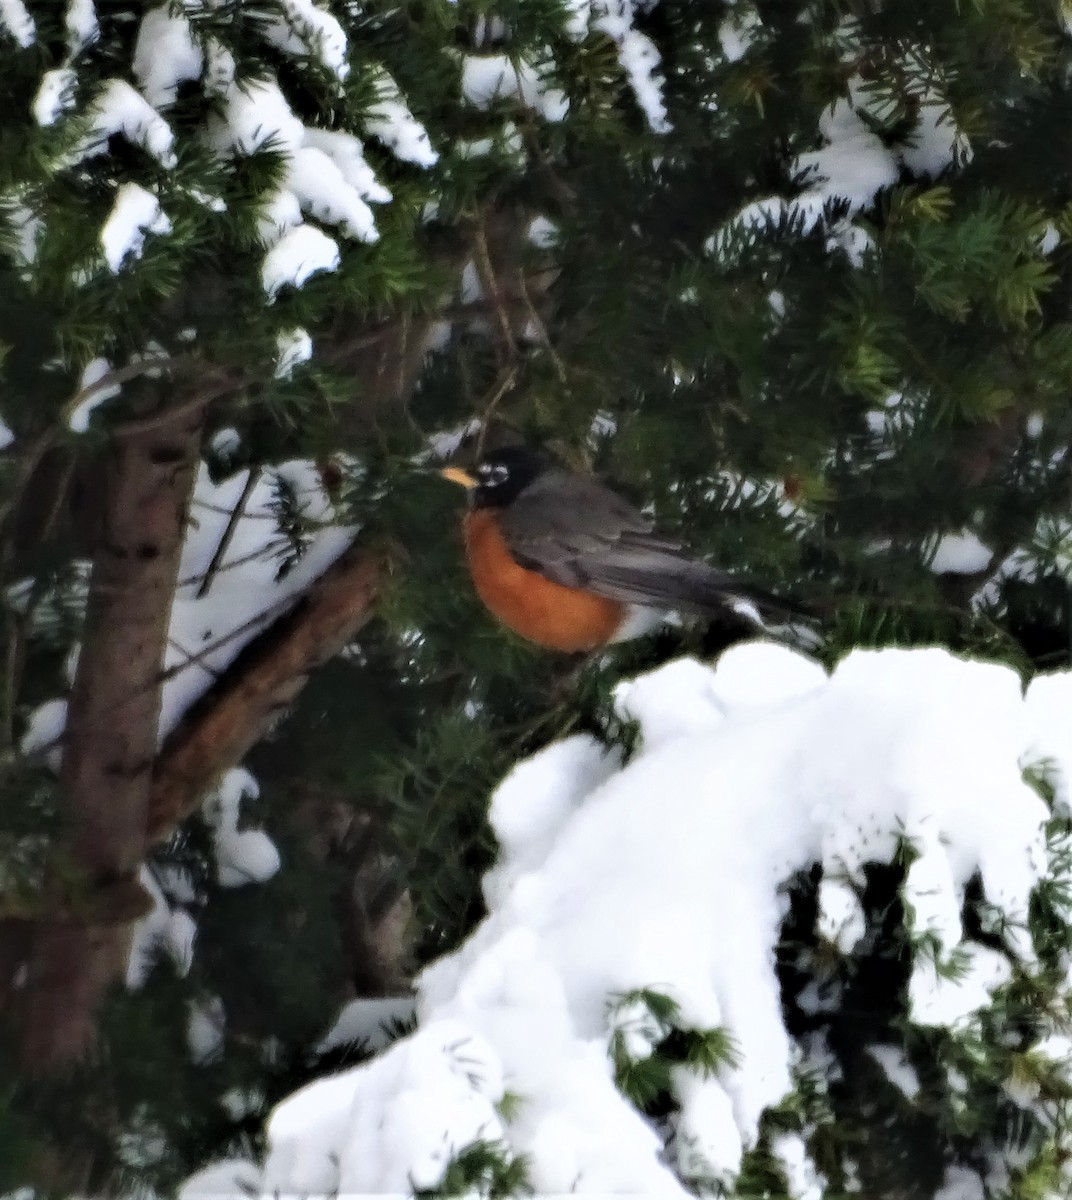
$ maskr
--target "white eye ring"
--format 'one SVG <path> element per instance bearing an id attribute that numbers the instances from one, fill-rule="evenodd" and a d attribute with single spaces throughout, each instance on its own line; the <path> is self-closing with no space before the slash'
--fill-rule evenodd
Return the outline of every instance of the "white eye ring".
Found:
<path id="1" fill-rule="evenodd" d="M 478 469 L 478 473 L 484 482 L 494 486 L 503 482 L 508 478 L 509 473 L 508 468 L 501 464 L 493 464 L 483 463 Z"/>

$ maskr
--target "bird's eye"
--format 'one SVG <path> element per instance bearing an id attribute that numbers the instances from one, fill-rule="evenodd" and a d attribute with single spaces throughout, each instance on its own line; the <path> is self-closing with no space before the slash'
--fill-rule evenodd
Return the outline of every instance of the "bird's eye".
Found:
<path id="1" fill-rule="evenodd" d="M 502 464 L 492 463 L 483 463 L 478 468 L 478 473 L 483 483 L 494 486 L 505 481 L 509 474 L 508 468 Z"/>

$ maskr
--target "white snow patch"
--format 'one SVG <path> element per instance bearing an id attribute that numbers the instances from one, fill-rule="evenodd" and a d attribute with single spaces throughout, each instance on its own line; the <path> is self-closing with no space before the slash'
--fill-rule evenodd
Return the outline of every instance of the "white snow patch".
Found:
<path id="1" fill-rule="evenodd" d="M 209 143 L 221 153 L 251 154 L 269 145 L 275 150 L 292 152 L 302 145 L 304 126 L 293 113 L 277 84 L 260 79 L 224 84 L 225 110 L 221 118 L 209 123 Z"/>
<path id="2" fill-rule="evenodd" d="M 287 52 L 298 55 L 309 55 L 318 61 L 341 81 L 347 78 L 350 69 L 347 61 L 347 38 L 338 20 L 325 10 L 316 6 L 311 0 L 281 0 L 282 19 L 272 22 L 267 29 L 267 37 L 273 44 Z"/>
<path id="3" fill-rule="evenodd" d="M 304 135 L 303 145 L 321 151 L 330 158 L 345 180 L 363 199 L 371 203 L 387 203 L 392 199 L 391 192 L 380 183 L 365 158 L 362 144 L 359 139 L 348 133 L 307 128 Z"/>
<path id="4" fill-rule="evenodd" d="M 74 105 L 74 97 L 77 80 L 76 72 L 67 67 L 51 69 L 45 73 L 32 104 L 32 113 L 37 123 L 42 126 L 49 126 L 53 124 Z"/>
<path id="5" fill-rule="evenodd" d="M 217 996 L 209 996 L 191 1004 L 187 1025 L 187 1043 L 193 1062 L 200 1064 L 207 1063 L 217 1058 L 222 1050 L 225 1038 L 226 1014 L 222 1000 Z"/>
<path id="6" fill-rule="evenodd" d="M 466 102 L 478 108 L 489 108 L 496 100 L 515 98 L 551 122 L 560 122 L 567 114 L 569 106 L 564 93 L 547 80 L 546 73 L 521 57 L 513 61 L 505 54 L 469 55 L 465 57 L 462 74 L 462 95 Z"/>
<path id="7" fill-rule="evenodd" d="M 428 134 L 424 127 L 411 113 L 393 79 L 382 68 L 378 74 L 377 83 L 378 97 L 362 122 L 367 132 L 388 147 L 399 159 L 424 167 L 430 167 L 438 161 L 438 154 L 433 148 Z"/>
<path id="8" fill-rule="evenodd" d="M 200 79 L 204 64 L 204 56 L 201 48 L 193 37 L 189 22 L 185 16 L 171 12 L 165 4 L 147 11 L 142 19 L 135 47 L 132 68 L 147 101 L 156 108 L 174 103 L 179 83 Z"/>
<path id="9" fill-rule="evenodd" d="M 152 105 L 128 83 L 119 79 L 111 79 L 103 87 L 90 108 L 92 131 L 81 153 L 88 156 L 104 152 L 108 137 L 120 134 L 133 144 L 143 149 L 166 168 L 173 168 L 177 161 L 174 151 L 174 135 L 169 126 Z"/>
<path id="10" fill-rule="evenodd" d="M 803 1137 L 799 1133 L 785 1132 L 771 1138 L 771 1154 L 777 1163 L 785 1180 L 790 1200 L 823 1200 L 825 1180 L 818 1174 L 807 1150 Z"/>
<path id="11" fill-rule="evenodd" d="M 570 738 L 517 765 L 491 800 L 491 818 L 502 852 L 485 885 L 489 914 L 464 945 L 426 970 L 418 981 L 420 1028 L 368 1064 L 304 1089 L 278 1107 L 269 1125 L 269 1153 L 260 1187 L 267 1192 L 403 1193 L 441 1181 L 451 1154 L 480 1137 L 499 1141 L 528 1160 L 530 1182 L 538 1193 L 685 1195 L 658 1130 L 643 1120 L 613 1085 L 607 1050 L 623 1019 L 634 1021 L 639 1053 L 650 1043 L 641 1014 L 615 1007 L 615 997 L 650 987 L 674 999 L 682 1029 L 723 1029 L 733 1040 L 739 1058 L 707 1082 L 679 1069 L 672 1082 L 681 1109 L 674 1152 L 679 1166 L 702 1165 L 731 1183 L 743 1151 L 756 1143 L 761 1115 L 792 1092 L 796 1053 L 783 1023 L 774 952 L 786 910 L 782 884 L 818 863 L 825 877 L 861 886 L 865 864 L 893 862 L 908 836 L 924 865 L 904 886 L 916 923 L 961 960 L 958 978 L 938 978 L 929 950 L 917 950 L 909 995 L 913 1022 L 958 1026 L 987 1005 L 1016 962 L 1031 970 L 1034 950 L 1022 931 L 1031 892 L 1046 870 L 1045 806 L 1021 777 L 1021 760 L 1035 737 L 1016 673 L 994 664 L 968 661 L 938 649 L 854 652 L 827 678 L 787 649 L 752 643 L 729 650 L 715 670 L 685 660 L 631 680 L 618 701 L 640 725 L 639 746 L 627 765 L 586 735 Z M 967 881 L 975 876 L 1009 928 L 1004 953 L 961 939 L 958 909 Z M 812 1197 L 822 1185 L 799 1140 L 773 1146 L 793 1196 Z M 522 1101 L 507 1121 L 495 1109 L 505 1087 Z M 766 683 L 742 698 L 740 684 L 753 668 Z"/>
<path id="12" fill-rule="evenodd" d="M 1059 814 L 1067 815 L 1072 809 L 1072 724 L 1067 715 L 1072 709 L 1072 672 L 1061 671 L 1037 676 L 1028 684 L 1025 694 L 1025 706 L 1029 714 L 1034 734 L 1034 742 L 1025 758 L 1028 763 L 1041 762 L 1052 767 L 1048 773 L 1055 788 L 1055 806 Z"/>
<path id="13" fill-rule="evenodd" d="M 94 0 L 68 0 L 65 16 L 65 28 L 67 35 L 67 46 L 69 54 L 73 57 L 77 55 L 87 46 L 96 41 L 99 35 L 99 26 L 96 14 Z"/>
<path id="14" fill-rule="evenodd" d="M 22 0 L 0 0 L 0 24 L 23 50 L 34 44 L 36 37 L 36 25 Z"/>
<path id="15" fill-rule="evenodd" d="M 318 1045 L 317 1053 L 324 1053 L 336 1047 L 356 1042 L 365 1044 L 370 1051 L 383 1050 L 392 1040 L 391 1027 L 397 1023 L 409 1022 L 415 1019 L 416 1001 L 412 995 L 386 997 L 363 997 L 351 1001 L 343 1007 L 331 1028 Z"/>
<path id="16" fill-rule="evenodd" d="M 303 224 L 288 230 L 266 254 L 262 266 L 262 287 L 271 301 L 283 286 L 301 287 L 310 276 L 318 272 L 335 270 L 341 261 L 337 243 L 317 228 Z"/>
<path id="17" fill-rule="evenodd" d="M 216 432 L 211 439 L 210 446 L 213 453 L 225 459 L 234 459 L 241 446 L 241 438 L 237 430 L 232 427 L 227 427 Z"/>
<path id="18" fill-rule="evenodd" d="M 907 1059 L 901 1047 L 887 1044 L 875 1044 L 867 1048 L 867 1054 L 878 1063 L 889 1082 L 909 1100 L 914 1100 L 920 1092 L 920 1081 L 915 1069 Z"/>
<path id="19" fill-rule="evenodd" d="M 970 574 L 985 569 L 993 559 L 994 551 L 979 539 L 977 535 L 968 528 L 960 532 L 943 534 L 938 540 L 929 564 L 931 571 L 935 573 Z"/>
<path id="20" fill-rule="evenodd" d="M 631 86 L 637 101 L 652 131 L 658 133 L 667 133 L 671 128 L 663 98 L 662 80 L 656 74 L 660 61 L 658 50 L 650 38 L 636 29 L 629 28 L 617 39 L 619 61 Z"/>
<path id="21" fill-rule="evenodd" d="M 238 1159 L 227 1159 L 207 1166 L 186 1180 L 177 1194 L 177 1200 L 247 1200 L 256 1193 L 260 1171 L 251 1161 Z"/>
<path id="22" fill-rule="evenodd" d="M 346 236 L 367 242 L 378 240 L 373 213 L 328 154 L 314 147 L 303 147 L 291 152 L 284 184 L 297 199 L 303 211 L 326 223 L 337 225 Z"/>
<path id="23" fill-rule="evenodd" d="M 247 495 L 245 505 L 210 582 L 205 576 L 211 562 L 218 555 L 233 513 L 249 482 L 248 468 L 214 485 L 205 466 L 199 470 L 191 506 L 191 523 L 182 554 L 179 589 L 172 607 L 160 728 L 163 737 L 200 694 L 216 679 L 250 639 L 285 612 L 296 597 L 336 559 L 352 540 L 355 530 L 335 524 L 335 513 L 314 463 L 297 459 L 262 472 Z M 276 498 L 281 487 L 288 487 L 308 529 L 303 554 L 294 561 L 292 546 L 279 531 Z M 290 569 L 280 575 L 286 559 Z"/>
<path id="24" fill-rule="evenodd" d="M 62 737 L 66 722 L 67 704 L 66 699 L 53 699 L 37 707 L 31 714 L 20 743 L 21 754 L 30 757 L 42 755 L 51 770 L 58 773 L 62 758 Z"/>
<path id="25" fill-rule="evenodd" d="M 161 235 L 169 233 L 172 227 L 170 220 L 161 208 L 158 198 L 138 184 L 129 182 L 120 186 L 111 211 L 100 233 L 100 240 L 108 267 L 115 274 L 130 260 L 141 258 L 146 236 L 151 233 Z"/>
<path id="26" fill-rule="evenodd" d="M 279 854 L 271 840 L 262 830 L 238 829 L 242 802 L 246 797 L 257 798 L 260 788 L 247 770 L 234 768 L 225 773 L 213 795 L 207 798 L 201 809 L 206 822 L 213 831 L 218 883 L 225 887 L 236 887 L 255 882 L 264 882 L 277 872 L 281 864 Z"/>
<path id="27" fill-rule="evenodd" d="M 819 890 L 819 911 L 817 927 L 821 937 L 845 954 L 849 954 L 865 934 L 865 916 L 859 899 L 855 891 L 844 881 L 827 875 L 821 882 Z"/>
<path id="28" fill-rule="evenodd" d="M 718 34 L 722 52 L 729 63 L 737 62 L 745 56 L 755 40 L 757 33 L 762 27 L 762 21 L 757 11 L 749 5 L 734 6 L 720 24 Z"/>
<path id="29" fill-rule="evenodd" d="M 980 1175 L 968 1168 L 956 1165 L 950 1165 L 946 1169 L 942 1184 L 934 1195 L 933 1200 L 986 1200 L 988 1192 Z"/>
<path id="30" fill-rule="evenodd" d="M 479 1139 L 495 1140 L 502 1136 L 502 1124 L 494 1106 L 503 1097 L 503 1081 L 497 1055 L 488 1043 L 459 1022 L 446 1020 L 429 1023 L 418 1037 L 408 1038 L 370 1065 L 358 1069 L 368 1081 L 368 1097 L 355 1098 L 352 1071 L 303 1088 L 276 1107 L 269 1122 L 270 1151 L 263 1174 L 262 1190 L 313 1193 L 339 1192 L 408 1195 L 414 1190 L 436 1187 L 455 1153 Z M 386 1114 L 376 1096 L 396 1100 Z M 339 1156 L 334 1162 L 323 1151 L 333 1143 Z M 346 1143 L 346 1133 L 355 1135 Z"/>
<path id="31" fill-rule="evenodd" d="M 909 994 L 911 1019 L 918 1025 L 962 1028 L 976 1013 L 990 1005 L 994 992 L 1009 981 L 1012 971 L 1009 959 L 995 950 L 976 943 L 962 942 L 959 947 L 966 959 L 966 967 L 954 977 L 940 974 L 933 961 L 924 956 L 918 956 L 910 981 Z M 1016 915 L 1022 920 L 1025 914 L 1021 912 Z"/>
<path id="32" fill-rule="evenodd" d="M 962 164 L 970 159 L 970 147 L 952 122 L 945 99 L 933 89 L 921 95 L 917 122 L 904 143 L 888 146 L 868 124 L 865 115 L 881 120 L 884 114 L 859 75 L 849 80 L 849 94 L 832 102 L 819 117 L 819 131 L 824 145 L 799 155 L 790 169 L 802 188 L 794 197 L 770 196 L 748 203 L 706 242 L 708 252 L 724 256 L 736 236 L 753 237 L 767 225 L 787 222 L 803 236 L 825 221 L 824 206 L 835 200 L 847 205 L 847 216 L 827 224 L 827 249 L 843 251 L 853 265 L 859 266 L 873 247 L 872 236 L 850 219 L 873 202 L 880 191 L 896 185 L 903 167 L 916 174 L 933 177 L 952 164 Z"/>
<path id="33" fill-rule="evenodd" d="M 121 386 L 114 383 L 101 385 L 103 380 L 113 372 L 112 364 L 108 359 L 97 357 L 88 362 L 81 375 L 79 385 L 79 395 L 85 394 L 83 398 L 68 415 L 68 428 L 77 433 L 85 433 L 88 429 L 93 412 L 97 407 L 121 394 Z"/>
<path id="34" fill-rule="evenodd" d="M 299 327 L 278 333 L 276 340 L 277 356 L 274 377 L 278 379 L 289 379 L 297 367 L 311 358 L 313 351 L 312 339 L 305 329 Z"/>
<path id="35" fill-rule="evenodd" d="M 143 985 L 158 954 L 162 951 L 170 957 L 181 975 L 187 974 L 192 963 L 196 924 L 191 916 L 183 908 L 171 908 L 147 867 L 143 866 L 139 869 L 139 881 L 153 900 L 153 909 L 134 925 L 126 974 L 126 986 L 131 989 L 137 989 Z"/>
<path id="36" fill-rule="evenodd" d="M 1061 234 L 1056 225 L 1051 221 L 1047 221 L 1042 235 L 1038 243 L 1038 252 L 1044 256 L 1050 255 L 1061 243 Z"/>

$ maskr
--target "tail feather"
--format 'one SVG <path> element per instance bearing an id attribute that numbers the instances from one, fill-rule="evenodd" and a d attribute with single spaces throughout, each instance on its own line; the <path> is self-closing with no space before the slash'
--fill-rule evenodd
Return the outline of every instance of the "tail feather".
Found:
<path id="1" fill-rule="evenodd" d="M 665 552 L 650 552 L 639 562 L 635 555 L 616 561 L 602 561 L 592 573 L 592 586 L 609 597 L 631 603 L 678 611 L 682 614 L 712 619 L 741 604 L 752 605 L 758 611 L 761 626 L 765 618 L 782 622 L 808 617 L 808 613 L 801 606 L 773 595 L 744 580 L 700 561 Z"/>

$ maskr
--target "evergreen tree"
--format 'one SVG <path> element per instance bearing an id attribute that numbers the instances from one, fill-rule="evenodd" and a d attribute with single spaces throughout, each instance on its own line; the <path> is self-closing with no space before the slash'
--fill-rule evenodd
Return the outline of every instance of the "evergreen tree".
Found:
<path id="1" fill-rule="evenodd" d="M 361 1049 L 318 1053 L 319 1039 L 346 998 L 391 991 L 471 929 L 482 908 L 476 880 L 495 852 L 482 810 L 490 787 L 517 757 L 577 728 L 627 738 L 607 699 L 620 673 L 703 645 L 703 631 L 671 630 L 578 668 L 509 639 L 476 606 L 459 564 L 455 498 L 427 468 L 467 424 L 501 420 L 648 498 L 659 521 L 712 560 L 805 599 L 821 613 L 827 660 L 853 645 L 941 643 L 1033 669 L 1067 661 L 1071 212 L 1067 13 L 1023 0 L 888 3 L 505 0 L 125 4 L 10 0 L 0 11 L 3 418 L 11 433 L 1 470 L 4 645 L 1 987 L 7 1086 L 0 1123 L 0 1184 L 72 1190 L 172 1185 L 211 1157 L 257 1148 L 267 1107 L 301 1082 Z M 167 654 L 173 595 L 229 610 L 214 675 Z M 131 992 L 119 986 L 136 917 L 181 943 L 181 914 L 198 918 L 192 966 L 162 957 Z M 281 850 L 282 869 L 235 888 L 222 847 L 257 819 Z M 239 552 L 255 518 L 272 532 L 254 551 L 280 601 L 250 624 Z M 223 508 L 215 538 L 185 581 L 183 551 Z M 318 559 L 331 521 L 344 529 L 333 567 Z M 39 705 L 69 693 L 66 719 L 44 721 Z M 222 1032 L 189 1051 L 189 1022 Z M 262 792 L 231 773 L 245 754 Z"/>

